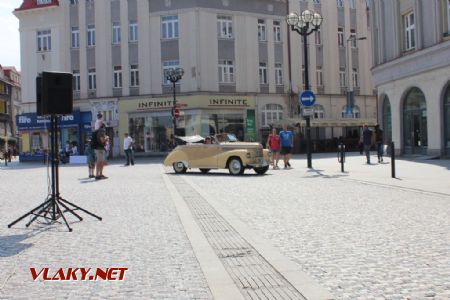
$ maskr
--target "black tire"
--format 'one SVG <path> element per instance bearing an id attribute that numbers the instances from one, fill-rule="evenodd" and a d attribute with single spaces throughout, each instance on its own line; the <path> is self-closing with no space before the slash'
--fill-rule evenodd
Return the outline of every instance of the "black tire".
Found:
<path id="1" fill-rule="evenodd" d="M 211 169 L 200 168 L 201 173 L 205 174 L 209 172 L 210 170 Z"/>
<path id="2" fill-rule="evenodd" d="M 187 168 L 186 167 L 183 162 L 176 162 L 174 163 L 173 164 L 173 168 L 176 174 L 182 174 L 186 173 Z"/>
<path id="3" fill-rule="evenodd" d="M 257 174 L 262 175 L 266 173 L 268 171 L 269 167 L 270 166 L 264 166 L 266 167 L 254 168 L 254 170 Z"/>
<path id="4" fill-rule="evenodd" d="M 242 175 L 244 171 L 244 167 L 242 164 L 241 160 L 237 157 L 230 158 L 228 165 L 229 173 L 232 175 Z"/>

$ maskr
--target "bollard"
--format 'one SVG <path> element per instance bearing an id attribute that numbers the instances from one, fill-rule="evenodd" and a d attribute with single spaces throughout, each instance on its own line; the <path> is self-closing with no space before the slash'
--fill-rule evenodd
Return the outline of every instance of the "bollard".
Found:
<path id="1" fill-rule="evenodd" d="M 345 154 L 345 145 L 342 143 L 341 142 L 338 146 L 338 162 L 340 162 L 341 166 L 341 172 L 344 172 Z"/>
<path id="2" fill-rule="evenodd" d="M 395 178 L 395 149 L 393 140 L 390 144 L 391 154 L 391 177 L 394 178 Z"/>

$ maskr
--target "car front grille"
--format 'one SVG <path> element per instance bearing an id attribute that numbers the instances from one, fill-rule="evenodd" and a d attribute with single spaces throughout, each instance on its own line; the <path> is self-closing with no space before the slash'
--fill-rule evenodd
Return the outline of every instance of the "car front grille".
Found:
<path id="1" fill-rule="evenodd" d="M 257 149 L 256 150 L 256 157 L 263 157 L 263 150 L 259 148 Z"/>

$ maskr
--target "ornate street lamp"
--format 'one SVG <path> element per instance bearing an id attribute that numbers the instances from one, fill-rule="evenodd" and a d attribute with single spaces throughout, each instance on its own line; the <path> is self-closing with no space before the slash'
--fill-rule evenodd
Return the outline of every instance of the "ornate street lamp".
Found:
<path id="1" fill-rule="evenodd" d="M 358 40 L 366 40 L 366 37 L 362 37 L 358 38 L 354 35 L 351 35 L 347 40 L 346 46 L 345 51 L 346 49 L 346 78 L 347 84 L 346 97 L 347 101 L 346 112 L 346 117 L 349 118 L 353 118 L 354 96 L 353 85 L 353 81 L 352 74 L 353 76 L 352 59 L 352 52 L 351 48 L 348 44 L 352 43 L 356 44 Z"/>
<path id="2" fill-rule="evenodd" d="M 184 69 L 183 68 L 179 68 L 173 69 L 175 68 L 171 68 L 167 70 L 166 75 L 166 79 L 172 82 L 173 86 L 173 106 L 172 110 L 173 124 L 173 146 L 175 146 L 176 125 L 176 119 L 177 119 L 175 115 L 176 111 L 176 82 L 178 82 L 182 77 L 184 73 Z"/>
<path id="3" fill-rule="evenodd" d="M 300 15 L 294 12 L 289 14 L 286 18 L 286 22 L 291 28 L 291 30 L 296 32 L 303 37 L 304 55 L 305 77 L 305 90 L 310 90 L 309 77 L 308 57 L 307 36 L 318 30 L 322 24 L 323 18 L 320 14 L 309 10 L 304 10 Z M 306 142 L 307 150 L 307 164 L 308 168 L 312 168 L 311 149 L 311 136 L 310 115 L 305 116 L 306 122 Z"/>

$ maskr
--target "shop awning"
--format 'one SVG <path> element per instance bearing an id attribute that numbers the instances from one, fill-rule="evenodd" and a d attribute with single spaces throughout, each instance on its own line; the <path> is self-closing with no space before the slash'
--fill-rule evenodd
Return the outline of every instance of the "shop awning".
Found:
<path id="1" fill-rule="evenodd" d="M 358 118 L 354 119 L 348 118 L 350 119 L 311 119 L 311 127 L 357 127 L 362 126 L 366 124 L 369 126 L 373 126 L 377 124 L 376 119 L 364 119 Z M 285 123 L 292 126 L 298 126 L 299 123 L 301 127 L 306 127 L 306 121 L 302 118 L 303 119 L 295 118 L 289 118 L 275 124 L 273 124 L 277 127 L 281 127 Z"/>

